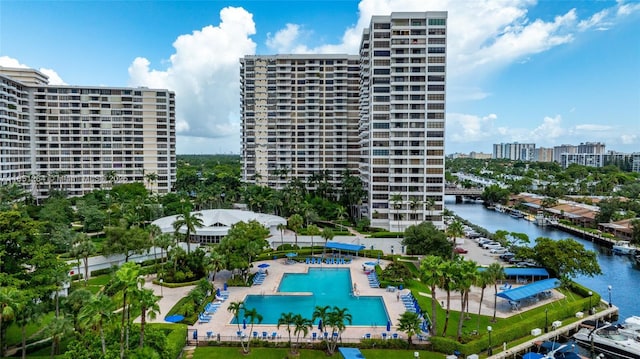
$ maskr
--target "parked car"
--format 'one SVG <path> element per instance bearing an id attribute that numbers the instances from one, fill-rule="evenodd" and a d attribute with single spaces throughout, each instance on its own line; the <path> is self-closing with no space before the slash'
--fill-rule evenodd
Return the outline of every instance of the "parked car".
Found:
<path id="1" fill-rule="evenodd" d="M 491 240 L 486 238 L 484 238 L 478 241 L 478 246 L 481 247 L 486 243 L 493 242 L 495 242 Z"/>
<path id="2" fill-rule="evenodd" d="M 502 260 L 507 261 L 512 258 L 515 257 L 515 254 L 510 252 L 506 252 L 502 254 L 498 257 Z"/>
<path id="3" fill-rule="evenodd" d="M 460 254 L 464 254 L 468 253 L 468 250 L 464 249 L 466 248 L 459 247 L 455 247 L 454 250 L 454 252 Z"/>
<path id="4" fill-rule="evenodd" d="M 500 247 L 496 247 L 498 248 L 491 248 L 490 251 L 491 254 L 502 254 L 507 252 L 508 250 L 506 248 Z"/>
<path id="5" fill-rule="evenodd" d="M 501 244 L 497 242 L 487 242 L 489 243 L 484 243 L 482 246 L 482 248 L 487 249 L 498 248 L 502 248 Z"/>

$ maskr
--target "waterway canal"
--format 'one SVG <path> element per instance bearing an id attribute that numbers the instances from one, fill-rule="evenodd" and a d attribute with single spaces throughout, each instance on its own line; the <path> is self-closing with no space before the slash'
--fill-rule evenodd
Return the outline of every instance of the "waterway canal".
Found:
<path id="1" fill-rule="evenodd" d="M 640 268 L 636 267 L 630 257 L 612 254 L 610 249 L 556 229 L 538 226 L 524 219 L 516 219 L 506 214 L 487 209 L 479 203 L 466 203 L 456 204 L 454 198 L 447 196 L 445 202 L 445 207 L 470 222 L 493 232 L 500 229 L 512 232 L 524 233 L 528 235 L 533 246 L 537 237 L 544 237 L 555 239 L 572 238 L 584 245 L 586 249 L 595 251 L 603 274 L 595 277 L 588 277 L 580 276 L 574 279 L 579 283 L 599 293 L 603 299 L 608 301 L 609 297 L 608 285 L 612 286 L 611 295 L 611 303 L 618 307 L 621 320 L 633 315 L 640 315 Z"/>

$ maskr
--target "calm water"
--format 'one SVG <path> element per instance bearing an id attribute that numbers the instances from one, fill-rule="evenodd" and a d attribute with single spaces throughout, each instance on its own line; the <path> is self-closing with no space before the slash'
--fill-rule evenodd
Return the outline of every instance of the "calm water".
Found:
<path id="1" fill-rule="evenodd" d="M 352 297 L 351 292 L 352 285 L 349 269 L 327 268 L 310 268 L 308 273 L 289 273 L 285 274 L 278 289 L 279 293 L 296 292 L 310 292 L 312 295 L 248 295 L 245 300 L 245 307 L 254 308 L 263 316 L 262 324 L 276 324 L 282 312 L 291 312 L 301 315 L 306 318 L 311 318 L 315 307 L 328 305 L 342 308 L 346 307 L 352 316 L 352 325 L 369 326 L 376 326 L 381 327 L 386 325 L 388 318 L 387 312 L 382 298 L 378 296 L 366 296 Z"/>
<path id="2" fill-rule="evenodd" d="M 465 203 L 461 204 L 456 204 L 453 197 L 447 196 L 445 207 L 454 212 L 459 216 L 471 222 L 492 232 L 502 229 L 511 232 L 527 233 L 533 245 L 536 238 L 543 237 L 554 239 L 572 238 L 584 245 L 586 249 L 595 251 L 603 274 L 595 277 L 589 277 L 579 276 L 574 280 L 600 294 L 603 299 L 608 301 L 609 296 L 608 287 L 611 284 L 611 303 L 618 307 L 621 320 L 633 315 L 640 315 L 640 285 L 640 268 L 636 267 L 630 257 L 626 256 L 613 255 L 610 249 L 572 235 L 568 233 L 550 228 L 538 226 L 526 220 L 513 218 L 506 214 L 487 209 L 480 204 Z"/>

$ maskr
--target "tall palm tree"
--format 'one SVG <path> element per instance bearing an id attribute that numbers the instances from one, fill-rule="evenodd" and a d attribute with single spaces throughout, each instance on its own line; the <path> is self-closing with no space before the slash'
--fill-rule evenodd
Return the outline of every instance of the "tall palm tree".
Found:
<path id="1" fill-rule="evenodd" d="M 88 279 L 89 273 L 89 268 L 88 261 L 89 257 L 96 253 L 96 247 L 87 234 L 83 233 L 78 233 L 74 239 L 74 245 L 71 251 L 75 254 L 76 258 L 80 258 L 83 260 L 84 268 L 84 285 L 87 286 Z"/>
<path id="2" fill-rule="evenodd" d="M 154 263 L 156 274 L 157 272 L 157 245 L 156 240 L 162 233 L 160 227 L 154 224 L 152 224 L 147 227 L 147 229 L 149 236 L 150 245 L 153 246 L 154 256 Z"/>
<path id="3" fill-rule="evenodd" d="M 332 356 L 336 349 L 338 341 L 341 336 L 341 333 L 346 329 L 345 322 L 352 323 L 352 315 L 348 312 L 348 308 L 341 308 L 334 306 L 327 314 L 327 324 L 331 329 L 331 335 L 327 342 L 328 346 L 328 352 Z"/>
<path id="4" fill-rule="evenodd" d="M 396 211 L 395 216 L 398 222 L 397 225 L 397 232 L 399 232 L 400 222 L 400 214 L 399 212 L 402 207 L 402 203 L 403 199 L 401 195 L 402 194 L 392 194 L 389 201 L 391 202 L 392 206 L 392 208 Z M 390 230 L 391 232 L 391 227 Z"/>
<path id="5" fill-rule="evenodd" d="M 302 226 L 304 222 L 304 220 L 302 216 L 298 214 L 294 214 L 288 218 L 288 226 L 293 232 L 294 230 L 295 238 L 295 244 L 297 248 L 298 242 L 298 231 Z"/>
<path id="6" fill-rule="evenodd" d="M 105 323 L 109 323 L 114 316 L 114 305 L 112 300 L 106 295 L 100 293 L 95 297 L 80 311 L 79 318 L 79 322 L 83 325 L 97 327 L 101 340 L 102 350 L 103 355 L 106 355 L 106 346 L 104 329 Z"/>
<path id="7" fill-rule="evenodd" d="M 429 215 L 430 221 L 433 221 L 433 211 L 435 208 L 435 200 L 432 198 L 428 198 L 426 204 L 426 206 L 429 210 Z"/>
<path id="8" fill-rule="evenodd" d="M 290 351 L 293 352 L 291 339 L 291 325 L 295 323 L 293 322 L 294 314 L 295 313 L 290 312 L 286 313 L 281 313 L 281 315 L 277 323 L 277 328 L 280 329 L 280 326 L 286 325 L 288 334 L 288 340 L 290 348 Z"/>
<path id="9" fill-rule="evenodd" d="M 464 235 L 464 228 L 461 222 L 457 220 L 447 226 L 446 233 L 447 237 L 451 238 L 452 244 L 452 249 L 451 258 L 453 259 L 455 252 L 456 242 L 456 238 L 461 237 Z"/>
<path id="10" fill-rule="evenodd" d="M 459 321 L 458 320 L 457 337 L 458 341 L 462 341 L 462 327 L 466 316 L 464 312 L 468 302 L 468 297 L 471 287 L 475 281 L 476 274 L 478 273 L 478 270 L 476 262 L 465 260 L 460 260 L 456 262 L 459 268 L 458 273 L 458 277 L 456 281 L 457 287 L 461 294 L 461 307 Z"/>
<path id="11" fill-rule="evenodd" d="M 26 329 L 27 325 L 39 322 L 40 318 L 43 313 L 43 308 L 34 292 L 28 289 L 22 291 L 18 302 L 14 302 L 13 306 L 15 309 L 14 311 L 16 324 L 21 328 L 21 345 L 22 349 L 21 357 L 26 359 L 26 338 L 27 340 Z"/>
<path id="12" fill-rule="evenodd" d="M 451 291 L 456 289 L 456 282 L 458 273 L 458 269 L 453 261 L 444 262 L 443 276 L 442 287 L 446 292 L 446 309 L 445 320 L 443 329 L 442 336 L 445 336 L 447 330 L 450 317 L 451 301 Z"/>
<path id="13" fill-rule="evenodd" d="M 321 234 L 321 236 L 325 241 L 325 245 L 323 249 L 323 257 L 324 257 L 326 252 L 326 248 L 328 241 L 333 239 L 335 236 L 335 234 L 331 228 L 324 228 Z"/>
<path id="14" fill-rule="evenodd" d="M 412 198 L 409 204 L 411 210 L 412 210 L 414 218 L 414 224 L 417 225 L 417 213 L 416 215 L 417 210 L 420 206 L 422 204 L 418 199 L 414 198 Z"/>
<path id="15" fill-rule="evenodd" d="M 154 294 L 153 290 L 147 289 L 143 289 L 135 292 L 135 297 L 141 310 L 140 333 L 140 341 L 139 346 L 140 348 L 144 347 L 145 327 L 147 317 L 148 318 L 153 320 L 160 312 L 160 308 L 158 302 L 160 298 Z"/>
<path id="16" fill-rule="evenodd" d="M 309 331 L 313 326 L 313 322 L 309 319 L 303 317 L 299 313 L 292 317 L 294 327 L 295 325 L 294 333 L 296 336 L 296 349 L 292 353 L 297 353 L 299 347 L 300 333 L 304 337 L 308 336 Z"/>
<path id="17" fill-rule="evenodd" d="M 128 321 L 129 315 L 129 304 L 131 300 L 129 296 L 131 293 L 138 289 L 138 286 L 144 284 L 144 279 L 139 277 L 139 265 L 129 262 L 122 265 L 116 273 L 116 284 L 122 292 L 122 303 L 123 303 L 121 312 L 120 355 L 121 359 L 124 359 L 125 353 L 125 333 L 128 340 L 129 325 Z"/>
<path id="18" fill-rule="evenodd" d="M 185 237 L 187 244 L 187 252 L 190 253 L 190 237 L 191 233 L 195 232 L 197 228 L 203 227 L 202 213 L 198 212 L 190 212 L 188 208 L 185 211 L 177 216 L 175 221 L 173 225 L 176 235 L 178 234 L 180 229 L 183 227 L 185 228 Z"/>
<path id="19" fill-rule="evenodd" d="M 319 320 L 319 330 L 323 330 L 326 325 L 328 314 L 330 310 L 330 306 L 326 305 L 327 306 L 316 306 L 314 309 L 312 316 L 312 321 Z"/>
<path id="20" fill-rule="evenodd" d="M 437 330 L 437 309 L 436 288 L 443 286 L 444 270 L 445 269 L 444 260 L 440 257 L 431 255 L 424 258 L 421 264 L 420 271 L 420 275 L 421 281 L 430 287 L 431 293 L 431 335 L 435 337 Z"/>
<path id="21" fill-rule="evenodd" d="M 503 267 L 498 263 L 494 262 L 487 268 L 488 276 L 490 281 L 489 283 L 494 285 L 494 311 L 492 321 L 496 322 L 497 306 L 498 282 L 506 278 L 505 272 Z"/>
<path id="22" fill-rule="evenodd" d="M 485 290 L 488 285 L 491 284 L 491 280 L 489 274 L 487 270 L 482 270 L 484 271 L 479 272 L 476 277 L 476 281 L 475 285 L 481 288 L 481 294 L 479 303 L 478 314 L 477 327 L 476 331 L 479 332 L 480 328 L 481 310 L 482 305 L 484 297 Z"/>
<path id="23" fill-rule="evenodd" d="M 412 343 L 412 336 L 417 334 L 422 331 L 421 326 L 421 319 L 417 313 L 407 311 L 402 313 L 399 319 L 398 329 L 403 332 L 407 334 L 408 340 L 408 344 L 411 345 Z"/>
<path id="24" fill-rule="evenodd" d="M 314 243 L 313 239 L 315 235 L 317 235 L 321 233 L 319 229 L 316 225 L 312 224 L 308 226 L 307 227 L 307 234 L 311 236 L 311 255 L 313 255 L 313 249 Z"/>
<path id="25" fill-rule="evenodd" d="M 284 245 L 284 240 L 283 236 L 284 232 L 285 231 L 287 227 L 286 224 L 282 223 L 279 223 L 276 228 L 277 228 L 278 231 L 280 231 L 281 237 L 281 245 Z"/>
<path id="26" fill-rule="evenodd" d="M 227 308 L 228 312 L 232 313 L 237 325 L 238 333 L 241 333 L 241 328 L 242 322 L 240 318 L 241 313 L 244 312 L 244 302 L 231 302 Z M 240 336 L 240 340 L 243 352 L 247 353 L 249 348 L 245 349 L 244 335 Z"/>
<path id="27" fill-rule="evenodd" d="M 244 317 L 249 325 L 250 325 L 249 331 L 252 332 L 253 328 L 257 321 L 258 324 L 262 322 L 263 318 L 263 317 L 260 313 L 259 314 L 255 308 L 250 308 L 250 309 L 245 307 L 244 310 Z M 249 349 L 250 341 L 247 341 L 246 351 L 243 353 L 249 353 Z"/>

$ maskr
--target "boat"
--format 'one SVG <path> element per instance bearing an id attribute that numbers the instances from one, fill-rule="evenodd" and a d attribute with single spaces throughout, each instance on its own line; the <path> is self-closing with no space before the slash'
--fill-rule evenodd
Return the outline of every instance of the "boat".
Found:
<path id="1" fill-rule="evenodd" d="M 546 216 L 545 217 L 544 212 L 540 211 L 538 211 L 535 217 L 535 219 L 534 223 L 537 225 L 542 226 L 546 226 L 548 223 Z"/>
<path id="2" fill-rule="evenodd" d="M 623 331 L 616 325 L 607 325 L 602 327 L 593 329 L 587 328 L 583 328 L 573 335 L 573 339 L 580 344 L 588 348 L 593 348 L 598 352 L 608 355 L 626 359 L 640 359 L 640 341 Z"/>
<path id="3" fill-rule="evenodd" d="M 560 343 L 552 341 L 544 341 L 538 345 L 538 352 L 544 354 L 543 358 L 548 359 L 581 359 L 583 358 L 578 352 L 575 342 Z"/>
<path id="4" fill-rule="evenodd" d="M 627 255 L 632 255 L 636 253 L 636 249 L 637 249 L 635 246 L 631 245 L 629 241 L 617 241 L 613 246 L 612 248 L 614 253 L 618 254 Z"/>
<path id="5" fill-rule="evenodd" d="M 524 217 L 524 215 L 521 211 L 517 210 L 512 210 L 510 213 L 510 215 L 511 217 L 519 219 Z"/>

